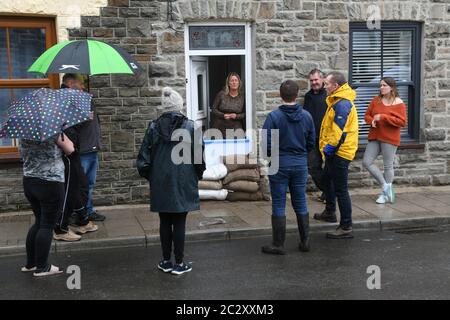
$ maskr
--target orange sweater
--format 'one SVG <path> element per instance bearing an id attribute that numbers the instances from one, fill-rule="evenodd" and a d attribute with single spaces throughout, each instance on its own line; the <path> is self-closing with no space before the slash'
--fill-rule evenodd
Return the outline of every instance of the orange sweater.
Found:
<path id="1" fill-rule="evenodd" d="M 389 106 L 383 104 L 381 99 L 377 96 L 372 99 L 372 100 L 365 114 L 365 120 L 367 124 L 371 125 L 374 116 L 378 114 L 382 115 L 380 121 L 376 121 L 376 128 L 370 127 L 368 139 L 370 141 L 376 140 L 398 146 L 400 145 L 400 128 L 406 126 L 406 121 L 407 117 L 406 112 L 406 107 L 404 103 L 396 104 Z"/>

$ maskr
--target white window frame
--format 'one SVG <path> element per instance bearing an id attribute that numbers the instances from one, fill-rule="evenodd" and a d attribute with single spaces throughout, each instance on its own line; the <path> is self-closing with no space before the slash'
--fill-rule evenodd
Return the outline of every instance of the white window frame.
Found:
<path id="1" fill-rule="evenodd" d="M 251 29 L 251 22 L 245 22 L 238 23 L 234 22 L 208 22 L 206 23 L 194 22 L 185 24 L 185 33 L 184 37 L 185 43 L 185 55 L 186 85 L 186 99 L 187 117 L 191 119 L 192 118 L 191 95 L 190 80 L 191 74 L 190 57 L 195 56 L 219 56 L 236 55 L 245 57 L 245 86 L 246 108 L 246 129 L 249 130 L 253 129 L 253 90 L 252 86 L 253 82 L 252 63 L 252 52 Z M 189 27 L 193 26 L 200 26 L 204 27 L 211 26 L 245 26 L 245 49 L 231 50 L 190 50 L 189 45 Z"/>

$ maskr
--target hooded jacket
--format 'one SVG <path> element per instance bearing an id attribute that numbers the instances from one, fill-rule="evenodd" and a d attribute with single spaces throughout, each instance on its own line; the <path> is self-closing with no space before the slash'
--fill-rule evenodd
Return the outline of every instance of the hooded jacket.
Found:
<path id="1" fill-rule="evenodd" d="M 194 123 L 179 112 L 166 112 L 156 120 L 150 122 L 140 149 L 137 161 L 137 168 L 140 175 L 148 180 L 150 184 L 150 199 L 151 211 L 160 212 L 180 213 L 199 210 L 199 203 L 198 180 L 202 178 L 205 167 L 203 159 L 203 149 L 202 134 L 194 135 Z M 174 133 L 182 133 L 178 140 L 172 141 Z M 181 159 L 172 159 L 172 152 L 176 155 L 182 155 Z M 202 157 L 195 159 L 195 151 Z M 176 129 L 185 129 L 180 132 Z"/>
<path id="2" fill-rule="evenodd" d="M 358 118 L 356 109 L 353 102 L 356 98 L 356 92 L 346 83 L 326 98 L 326 102 L 328 107 L 321 126 L 319 147 L 323 158 L 325 159 L 324 149 L 328 144 L 328 149 L 333 150 L 328 156 L 336 155 L 350 161 L 354 159 L 358 146 Z"/>
<path id="3" fill-rule="evenodd" d="M 313 119 L 308 111 L 304 110 L 300 104 L 294 105 L 283 105 L 269 113 L 262 128 L 267 130 L 267 141 L 263 141 L 263 148 L 265 148 L 266 154 L 271 158 L 272 134 L 271 130 L 275 129 L 279 129 L 279 167 L 289 167 L 303 165 L 307 165 L 307 158 L 308 152 L 314 148 L 315 142 L 315 131 Z"/>

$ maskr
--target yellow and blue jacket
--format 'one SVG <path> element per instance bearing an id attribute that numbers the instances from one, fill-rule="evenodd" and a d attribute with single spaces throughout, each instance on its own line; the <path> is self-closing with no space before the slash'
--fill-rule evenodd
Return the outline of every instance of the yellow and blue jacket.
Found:
<path id="1" fill-rule="evenodd" d="M 356 97 L 356 92 L 346 83 L 326 98 L 326 102 L 328 107 L 321 126 L 319 144 L 322 157 L 335 155 L 351 161 L 354 159 L 358 146 L 358 118 L 356 109 L 354 105 L 354 101 Z"/>

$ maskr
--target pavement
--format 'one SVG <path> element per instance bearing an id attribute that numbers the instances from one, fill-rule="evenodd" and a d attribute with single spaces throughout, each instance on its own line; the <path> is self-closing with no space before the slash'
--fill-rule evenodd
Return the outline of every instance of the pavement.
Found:
<path id="1" fill-rule="evenodd" d="M 376 230 L 411 229 L 450 224 L 450 186 L 431 187 L 396 187 L 397 198 L 395 204 L 379 205 L 375 203 L 379 190 L 373 189 L 351 190 L 354 230 Z M 271 201 L 246 202 L 201 201 L 201 210 L 189 213 L 186 228 L 186 241 L 238 239 L 253 236 L 271 235 Z M 99 231 L 84 235 L 81 241 L 72 243 L 62 242 L 52 242 L 52 252 L 75 251 L 79 250 L 136 246 L 145 247 L 159 243 L 159 219 L 158 214 L 150 212 L 148 203 L 138 205 L 121 205 L 96 208 L 99 212 L 107 217 L 105 221 L 98 223 Z M 0 255 L 10 255 L 25 254 L 25 240 L 28 229 L 34 221 L 31 211 L 0 213 Z M 313 213 L 322 211 L 324 206 L 308 194 L 308 202 L 311 224 L 311 232 L 324 232 L 333 230 L 338 224 L 320 222 L 312 219 Z M 297 233 L 296 218 L 288 197 L 286 212 L 287 216 L 287 233 Z"/>

